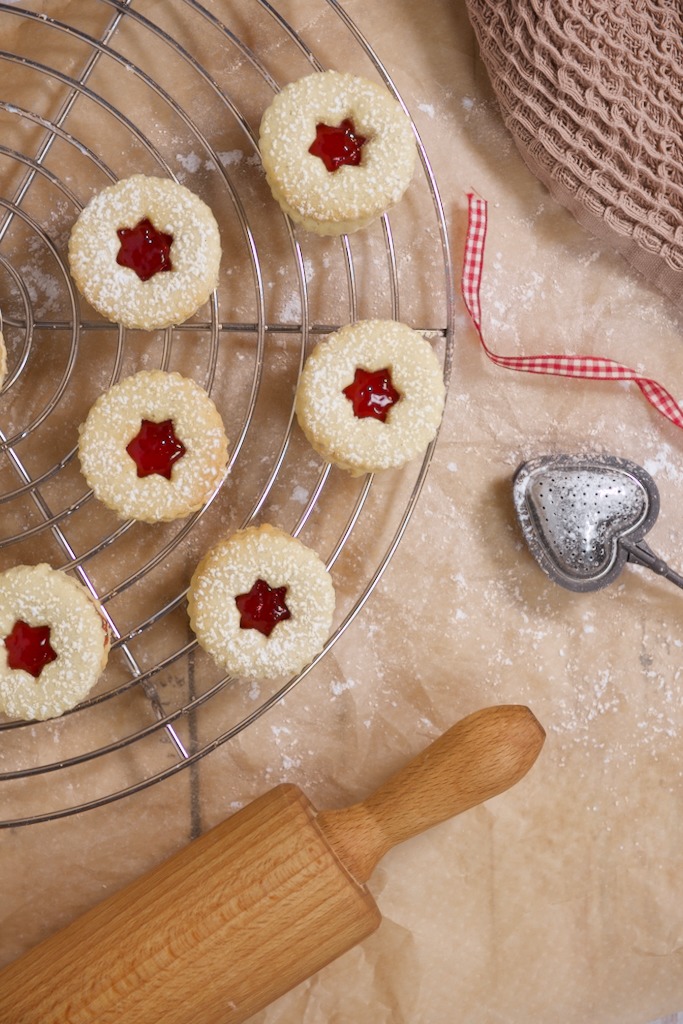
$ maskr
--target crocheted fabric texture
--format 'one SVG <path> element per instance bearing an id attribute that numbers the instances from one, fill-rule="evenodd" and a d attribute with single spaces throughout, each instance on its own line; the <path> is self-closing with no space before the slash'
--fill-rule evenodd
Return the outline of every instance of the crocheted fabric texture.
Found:
<path id="1" fill-rule="evenodd" d="M 656 286 L 683 308 L 683 4 L 678 0 L 466 0 L 472 24 L 506 123 L 530 169 L 587 229 L 610 242 Z"/>

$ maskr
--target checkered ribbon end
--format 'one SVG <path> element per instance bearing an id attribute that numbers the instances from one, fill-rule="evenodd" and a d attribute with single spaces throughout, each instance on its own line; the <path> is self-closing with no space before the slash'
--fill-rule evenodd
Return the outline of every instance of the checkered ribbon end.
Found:
<path id="1" fill-rule="evenodd" d="M 592 356 L 547 354 L 527 356 L 502 356 L 495 353 L 488 347 L 483 337 L 480 292 L 483 270 L 487 223 L 487 201 L 471 192 L 468 196 L 468 224 L 462 274 L 462 293 L 464 302 L 486 355 L 496 364 L 505 368 L 525 372 L 597 380 L 632 381 L 637 385 L 650 404 L 675 425 L 683 429 L 683 409 L 665 388 L 656 381 L 642 376 L 635 371 L 610 359 Z"/>

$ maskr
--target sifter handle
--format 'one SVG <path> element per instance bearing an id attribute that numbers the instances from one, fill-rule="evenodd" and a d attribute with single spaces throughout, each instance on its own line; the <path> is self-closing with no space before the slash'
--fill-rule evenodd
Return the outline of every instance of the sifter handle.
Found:
<path id="1" fill-rule="evenodd" d="M 683 577 L 668 566 L 664 560 L 654 553 L 647 543 L 643 540 L 633 542 L 628 538 L 623 537 L 618 541 L 627 552 L 628 560 L 647 568 L 672 582 L 679 587 L 683 589 Z"/>
<path id="2" fill-rule="evenodd" d="M 349 807 L 317 814 L 316 822 L 342 863 L 359 882 L 367 881 L 379 860 L 393 846 L 506 790 L 522 778 L 534 763 L 544 742 L 545 732 L 530 710 L 522 705 L 500 705 L 482 709 L 459 721 L 362 802 Z"/>

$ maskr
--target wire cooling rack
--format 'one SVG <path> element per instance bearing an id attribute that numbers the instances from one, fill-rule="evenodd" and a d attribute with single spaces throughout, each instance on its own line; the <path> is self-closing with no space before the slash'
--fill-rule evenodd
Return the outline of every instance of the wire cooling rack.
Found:
<path id="1" fill-rule="evenodd" d="M 402 319 L 429 335 L 450 376 L 453 312 L 451 263 L 442 205 L 429 160 L 415 127 L 420 164 L 406 199 L 377 225 L 349 238 L 318 239 L 295 230 L 269 196 L 258 159 L 257 136 L 261 113 L 281 84 L 330 65 L 384 82 L 409 112 L 376 53 L 336 0 L 321 0 L 314 19 L 297 28 L 291 3 L 286 17 L 266 0 L 158 3 L 154 0 L 92 0 L 87 4 L 0 4 L 0 302 L 10 367 L 0 398 L 0 569 L 43 560 L 76 576 L 102 604 L 114 639 L 107 671 L 87 701 L 55 721 L 0 723 L 0 811 L 5 827 L 45 821 L 106 804 L 171 776 L 225 743 L 282 699 L 316 665 L 364 607 L 402 538 L 428 471 L 434 445 L 419 463 L 397 473 L 355 480 L 317 459 L 294 425 L 293 396 L 305 356 L 318 337 L 351 320 L 374 316 Z M 66 250 L 71 225 L 87 200 L 108 183 L 137 172 L 169 176 L 195 190 L 212 207 L 220 226 L 224 252 L 220 286 L 206 308 L 179 327 L 147 335 L 104 322 L 78 295 L 67 271 Z M 200 512 L 178 523 L 149 525 L 119 521 L 89 493 L 77 466 L 76 432 L 96 396 L 127 373 L 150 367 L 180 370 L 209 390 L 226 423 L 231 453 L 228 481 Z M 187 624 L 184 593 L 192 570 L 205 550 L 222 535 L 256 521 L 271 521 L 316 548 L 332 571 L 338 594 L 338 616 L 324 652 L 297 677 L 272 683 L 225 678 L 197 646 Z M 430 267 L 429 288 L 419 278 Z"/>

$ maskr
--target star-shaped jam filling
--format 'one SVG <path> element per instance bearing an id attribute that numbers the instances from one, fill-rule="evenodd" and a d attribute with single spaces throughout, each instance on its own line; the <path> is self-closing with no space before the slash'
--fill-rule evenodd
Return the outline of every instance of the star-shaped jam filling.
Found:
<path id="1" fill-rule="evenodd" d="M 328 172 L 333 172 L 343 165 L 358 166 L 361 162 L 363 145 L 367 142 L 367 138 L 356 133 L 355 127 L 351 119 L 346 118 L 337 126 L 332 126 L 322 123 L 316 124 L 316 138 L 309 148 L 308 152 L 322 159 Z"/>
<path id="2" fill-rule="evenodd" d="M 126 451 L 136 464 L 138 477 L 143 478 L 153 474 L 158 474 L 170 480 L 173 466 L 186 453 L 186 449 L 175 433 L 173 421 L 169 419 L 158 423 L 143 418 L 138 434 L 127 444 Z"/>
<path id="3" fill-rule="evenodd" d="M 173 235 L 158 231 L 147 217 L 132 228 L 122 228 L 117 230 L 117 235 L 121 244 L 116 260 L 118 265 L 132 269 L 143 282 L 160 272 L 173 270 L 170 254 L 170 249 L 173 242 Z"/>
<path id="4" fill-rule="evenodd" d="M 352 402 L 354 414 L 358 418 L 372 417 L 385 423 L 390 410 L 400 399 L 402 395 L 393 387 L 389 368 L 385 368 L 374 371 L 369 371 L 357 366 L 355 372 L 354 381 L 343 390 L 343 394 Z"/>
<path id="5" fill-rule="evenodd" d="M 291 614 L 285 602 L 287 586 L 271 588 L 267 582 L 260 578 L 251 586 L 250 592 L 236 596 L 235 601 L 241 616 L 240 621 L 240 629 L 256 629 L 264 635 L 268 637 L 279 622 L 290 618 Z"/>
<path id="6" fill-rule="evenodd" d="M 4 644 L 7 650 L 7 664 L 12 669 L 22 669 L 37 679 L 46 665 L 55 660 L 58 656 L 50 644 L 51 629 L 48 625 L 38 626 L 32 626 L 21 620 L 17 620 L 14 624 L 12 631 L 4 639 Z"/>

